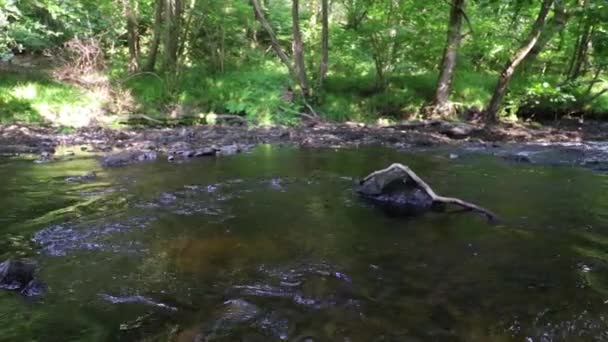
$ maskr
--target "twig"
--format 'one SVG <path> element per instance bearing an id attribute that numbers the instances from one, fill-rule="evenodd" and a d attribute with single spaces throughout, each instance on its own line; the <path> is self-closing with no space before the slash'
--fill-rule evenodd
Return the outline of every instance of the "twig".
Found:
<path id="1" fill-rule="evenodd" d="M 441 196 L 436 194 L 433 189 L 408 167 L 401 164 L 395 163 L 388 167 L 388 168 L 376 171 L 367 176 L 362 182 L 365 182 L 379 174 L 387 173 L 395 169 L 405 172 L 421 189 L 425 191 L 432 201 L 445 204 L 452 204 L 457 205 L 468 210 L 476 211 L 484 215 L 489 222 L 497 222 L 497 216 L 492 212 L 484 208 L 457 198 L 447 197 Z"/>
<path id="2" fill-rule="evenodd" d="M 604 94 L 608 92 L 608 86 L 601 91 L 599 93 L 595 94 L 587 100 L 589 103 L 593 102 L 603 95 Z"/>
<path id="3" fill-rule="evenodd" d="M 308 108 L 313 116 L 318 119 L 319 116 L 318 115 L 312 107 L 306 100 L 307 99 L 303 99 L 303 101 L 304 105 Z"/>
<path id="4" fill-rule="evenodd" d="M 300 112 L 284 107 L 280 106 L 279 108 L 283 110 L 291 113 L 301 117 L 306 118 L 314 122 L 319 122 L 320 120 L 321 119 L 317 116 Z"/>
<path id="5" fill-rule="evenodd" d="M 318 122 L 319 118 L 305 113 L 301 113 L 299 112 L 294 114 L 308 119 L 314 122 Z"/>

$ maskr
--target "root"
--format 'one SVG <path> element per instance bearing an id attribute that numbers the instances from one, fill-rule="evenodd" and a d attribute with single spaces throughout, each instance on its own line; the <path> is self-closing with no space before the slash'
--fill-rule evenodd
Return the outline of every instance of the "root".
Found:
<path id="1" fill-rule="evenodd" d="M 413 171 L 409 167 L 396 163 L 385 169 L 379 170 L 372 173 L 365 178 L 364 182 L 380 174 L 389 172 L 395 169 L 401 170 L 409 176 L 411 180 L 415 182 L 418 187 L 427 193 L 432 200 L 437 203 L 457 205 L 464 209 L 474 211 L 484 215 L 489 222 L 494 222 L 498 221 L 497 216 L 491 211 L 479 206 L 462 200 L 457 198 L 447 197 L 437 195 L 431 187 L 425 182 Z"/>

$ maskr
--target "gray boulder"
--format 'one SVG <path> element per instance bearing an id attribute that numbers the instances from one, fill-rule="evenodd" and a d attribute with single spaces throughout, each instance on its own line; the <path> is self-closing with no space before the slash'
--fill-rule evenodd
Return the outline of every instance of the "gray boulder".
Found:
<path id="1" fill-rule="evenodd" d="M 406 172 L 398 168 L 390 168 L 383 172 L 373 174 L 360 183 L 357 191 L 362 197 L 379 206 L 390 214 L 410 216 L 420 214 L 432 208 L 434 201 L 417 183 L 412 180 Z"/>

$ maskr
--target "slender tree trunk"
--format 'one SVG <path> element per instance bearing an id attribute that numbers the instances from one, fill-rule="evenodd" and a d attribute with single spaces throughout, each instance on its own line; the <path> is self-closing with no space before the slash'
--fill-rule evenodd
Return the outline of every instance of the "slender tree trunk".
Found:
<path id="1" fill-rule="evenodd" d="M 528 55 L 526 56 L 525 60 L 530 62 L 536 59 L 540 53 L 556 34 L 563 31 L 563 30 L 566 25 L 569 18 L 569 14 L 565 7 L 565 1 L 556 1 L 554 7 L 554 14 L 552 18 L 547 22 L 546 27 L 542 32 L 536 44 L 532 49 Z"/>
<path id="2" fill-rule="evenodd" d="M 292 46 L 293 52 L 294 67 L 298 78 L 298 83 L 304 96 L 307 97 L 311 94 L 309 89 L 305 63 L 304 45 L 300 28 L 299 13 L 299 0 L 292 0 L 292 28 L 293 42 Z"/>
<path id="3" fill-rule="evenodd" d="M 451 9 L 447 37 L 447 42 L 444 51 L 439 78 L 437 84 L 433 106 L 435 112 L 443 115 L 450 114 L 453 110 L 452 105 L 449 100 L 451 91 L 455 68 L 456 68 L 458 51 L 462 39 L 461 28 L 466 4 L 466 0 L 452 0 Z"/>
<path id="4" fill-rule="evenodd" d="M 587 24 L 580 39 L 579 43 L 575 52 L 571 70 L 569 74 L 569 79 L 574 80 L 583 74 L 584 66 L 586 63 L 590 42 L 593 29 L 592 25 Z"/>
<path id="5" fill-rule="evenodd" d="M 224 28 L 222 26 L 221 32 L 221 36 L 220 55 L 220 71 L 223 72 L 225 71 L 226 51 L 226 36 Z"/>
<path id="6" fill-rule="evenodd" d="M 375 86 L 376 90 L 382 90 L 386 88 L 388 82 L 387 77 L 388 66 L 387 68 L 388 61 L 385 61 L 383 54 L 384 53 L 379 46 L 378 40 L 375 33 L 371 33 L 369 37 L 369 42 L 372 47 L 371 55 L 374 62 L 376 73 L 376 84 Z"/>
<path id="7" fill-rule="evenodd" d="M 321 0 L 321 18 L 322 26 L 321 49 L 321 59 L 319 67 L 318 84 L 318 89 L 322 88 L 324 80 L 328 71 L 329 63 L 329 0 Z"/>
<path id="8" fill-rule="evenodd" d="M 163 14 L 164 0 L 156 0 L 155 7 L 155 11 L 153 32 L 153 36 L 151 44 L 147 61 L 143 69 L 145 71 L 150 72 L 154 71 L 155 66 L 162 33 L 163 21 Z"/>
<path id="9" fill-rule="evenodd" d="M 178 50 L 180 55 L 183 55 L 187 50 L 188 37 L 189 37 L 193 20 L 195 16 L 196 0 L 190 0 L 188 7 L 185 12 L 182 7 L 183 18 L 184 17 L 181 31 L 180 45 Z"/>
<path id="10" fill-rule="evenodd" d="M 164 68 L 168 71 L 174 72 L 177 68 L 178 57 L 179 53 L 182 7 L 182 0 L 164 0 L 164 22 L 165 26 L 164 39 Z"/>
<path id="11" fill-rule="evenodd" d="M 271 41 L 271 45 L 273 49 L 281 61 L 287 68 L 291 76 L 296 83 L 300 83 L 297 81 L 299 80 L 298 75 L 289 57 L 284 50 L 280 44 L 272 27 L 266 18 L 263 10 L 259 0 L 251 0 L 254 9 L 255 15 L 262 27 L 268 35 Z"/>
<path id="12" fill-rule="evenodd" d="M 508 89 L 508 86 L 514 74 L 516 69 L 526 57 L 538 42 L 540 36 L 548 15 L 553 4 L 554 0 L 543 0 L 538 16 L 527 38 L 520 48 L 516 52 L 511 59 L 506 65 L 500 75 L 491 100 L 485 111 L 486 120 L 490 122 L 494 122 L 498 121 L 499 113 L 502 103 Z"/>
<path id="13" fill-rule="evenodd" d="M 127 35 L 129 55 L 129 64 L 128 68 L 130 72 L 136 72 L 139 68 L 139 37 L 138 26 L 136 3 L 132 0 L 123 0 L 124 13 L 127 21 Z"/>

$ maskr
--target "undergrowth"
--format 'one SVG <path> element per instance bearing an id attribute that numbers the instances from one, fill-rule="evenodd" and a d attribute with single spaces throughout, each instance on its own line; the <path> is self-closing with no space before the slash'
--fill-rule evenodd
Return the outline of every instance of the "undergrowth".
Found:
<path id="1" fill-rule="evenodd" d="M 158 74 L 144 73 L 129 76 L 118 72 L 122 65 L 108 70 L 113 86 L 130 93 L 135 104 L 132 110 L 154 118 L 165 118 L 172 115 L 200 116 L 212 113 L 239 115 L 256 124 L 295 124 L 307 109 L 292 89 L 290 79 L 286 71 L 279 63 L 267 59 L 223 73 L 196 67 L 183 69 L 178 82 L 170 81 Z M 311 104 L 323 118 L 332 121 L 349 121 L 369 122 L 384 118 L 399 120 L 419 116 L 422 108 L 432 100 L 437 73 L 416 73 L 389 78 L 386 85 L 379 87 L 372 72 L 357 75 L 343 76 L 329 75 L 322 90 L 314 94 Z M 6 72 L 0 79 L 0 123 L 23 122 L 30 123 L 57 122 L 65 126 L 79 126 L 87 111 L 103 108 L 99 98 L 83 89 L 57 81 L 41 73 L 26 73 Z M 604 85 L 598 83 L 590 92 L 587 83 L 560 85 L 559 80 L 539 76 L 531 77 L 520 75 L 513 80 L 504 107 L 505 114 L 513 116 L 517 113 L 524 118 L 553 119 L 563 115 L 582 114 L 598 119 L 605 119 L 608 112 L 608 92 L 583 106 L 581 99 L 598 93 Z M 491 98 L 497 75 L 493 74 L 461 70 L 456 73 L 453 88 L 452 101 L 460 108 L 483 108 Z"/>

